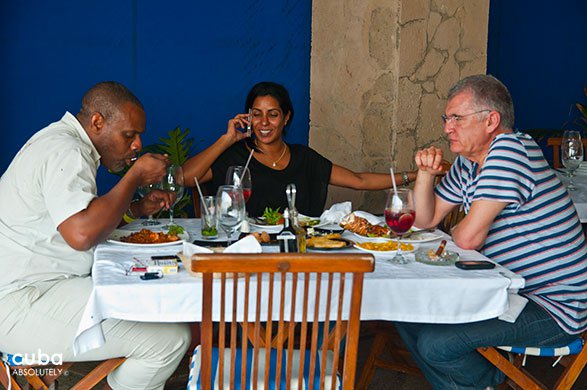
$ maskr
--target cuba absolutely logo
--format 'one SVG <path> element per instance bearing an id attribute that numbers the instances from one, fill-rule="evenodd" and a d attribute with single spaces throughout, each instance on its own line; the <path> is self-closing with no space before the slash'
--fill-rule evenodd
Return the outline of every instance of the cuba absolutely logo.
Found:
<path id="1" fill-rule="evenodd" d="M 7 364 L 11 366 L 28 365 L 45 365 L 49 364 L 56 365 L 63 365 L 63 359 L 61 353 L 56 353 L 52 355 L 45 353 L 38 349 L 37 353 L 28 353 L 22 354 L 18 353 L 14 354 L 7 354 L 3 355 L 3 360 L 5 360 Z"/>

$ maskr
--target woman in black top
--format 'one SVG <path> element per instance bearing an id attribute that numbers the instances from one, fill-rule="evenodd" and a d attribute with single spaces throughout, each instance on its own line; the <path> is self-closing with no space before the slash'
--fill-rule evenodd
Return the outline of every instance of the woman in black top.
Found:
<path id="1" fill-rule="evenodd" d="M 312 149 L 304 145 L 286 144 L 283 139 L 286 128 L 293 119 L 294 110 L 287 90 L 279 84 L 271 82 L 262 82 L 255 85 L 248 94 L 245 105 L 245 113 L 252 107 L 252 118 L 251 122 L 254 138 L 247 138 L 246 132 L 239 131 L 249 124 L 248 114 L 238 114 L 228 122 L 228 130 L 213 145 L 187 161 L 183 166 L 186 183 L 191 183 L 196 176 L 201 183 L 211 182 L 213 194 L 220 185 L 225 184 L 225 177 L 228 167 L 234 165 L 245 165 L 252 147 L 256 150 L 249 164 L 253 186 L 251 196 L 247 203 L 247 210 L 250 216 L 261 216 L 266 207 L 278 208 L 282 211 L 287 207 L 285 191 L 287 184 L 294 183 L 297 189 L 296 207 L 300 213 L 311 216 L 319 216 L 323 210 L 329 184 L 361 190 L 379 190 L 392 187 L 390 174 L 366 173 L 357 173 L 332 163 Z M 405 174 L 396 174 L 395 181 L 400 184 L 415 180 L 415 171 Z"/>

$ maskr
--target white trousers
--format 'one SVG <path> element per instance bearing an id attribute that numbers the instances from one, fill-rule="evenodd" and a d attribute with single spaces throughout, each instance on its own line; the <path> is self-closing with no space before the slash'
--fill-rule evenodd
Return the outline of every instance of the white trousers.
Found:
<path id="1" fill-rule="evenodd" d="M 108 383 L 114 389 L 163 389 L 165 383 L 175 370 L 189 347 L 191 335 L 187 324 L 135 322 L 111 319 L 105 320 L 102 324 L 106 343 L 101 347 L 77 356 L 73 355 L 73 342 L 81 316 L 92 288 L 92 281 L 90 277 L 61 280 L 54 282 L 45 282 L 36 287 L 31 286 L 12 293 L 0 299 L 0 351 L 7 353 L 36 354 L 40 351 L 50 356 L 61 354 L 64 361 L 92 361 L 118 357 L 127 357 L 126 361 L 108 376 Z"/>

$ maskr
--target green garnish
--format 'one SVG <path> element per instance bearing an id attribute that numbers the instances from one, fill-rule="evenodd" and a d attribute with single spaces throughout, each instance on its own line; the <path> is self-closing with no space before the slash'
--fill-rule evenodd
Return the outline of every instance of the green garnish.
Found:
<path id="1" fill-rule="evenodd" d="M 202 236 L 208 236 L 206 237 L 213 236 L 217 236 L 217 230 L 214 226 L 203 229 L 201 231 Z"/>
<path id="2" fill-rule="evenodd" d="M 179 235 L 185 232 L 185 229 L 181 226 L 177 225 L 173 225 L 171 226 L 170 226 L 167 234 L 172 235 Z"/>
<path id="3" fill-rule="evenodd" d="M 280 224 L 283 220 L 283 216 L 279 211 L 279 207 L 274 210 L 272 208 L 266 207 L 262 216 L 267 224 L 270 225 L 276 225 Z"/>

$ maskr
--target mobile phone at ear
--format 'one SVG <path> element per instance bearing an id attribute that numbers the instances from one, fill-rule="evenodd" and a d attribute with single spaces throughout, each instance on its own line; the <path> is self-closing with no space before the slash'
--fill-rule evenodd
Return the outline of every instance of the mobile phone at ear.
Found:
<path id="1" fill-rule="evenodd" d="M 495 264 L 489 261 L 483 260 L 463 260 L 455 262 L 455 266 L 461 269 L 466 270 L 474 270 L 487 269 L 491 269 L 495 268 Z"/>

